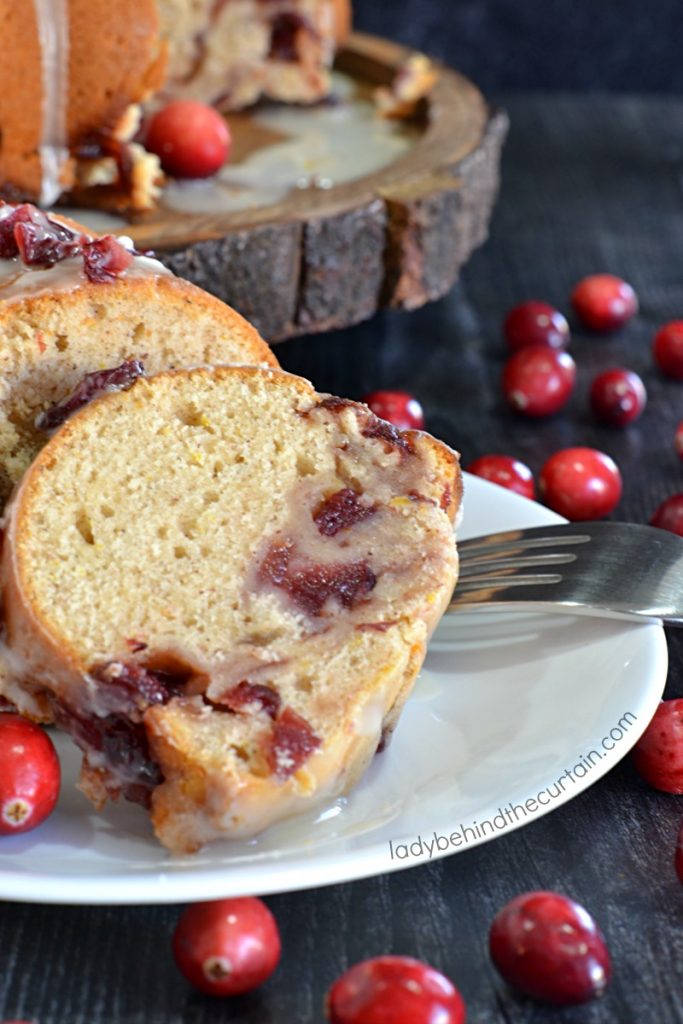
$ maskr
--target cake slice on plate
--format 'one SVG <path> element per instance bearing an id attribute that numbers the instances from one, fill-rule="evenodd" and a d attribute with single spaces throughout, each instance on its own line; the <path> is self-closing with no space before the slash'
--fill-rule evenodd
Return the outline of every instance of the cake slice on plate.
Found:
<path id="1" fill-rule="evenodd" d="M 53 405 L 66 399 L 87 374 L 115 368 L 131 360 L 141 362 L 148 373 L 175 367 L 214 363 L 240 363 L 278 366 L 275 358 L 256 330 L 232 309 L 200 289 L 174 276 L 156 259 L 135 252 L 129 239 L 95 238 L 81 226 L 40 211 L 29 205 L 0 204 L 0 507 L 43 443 L 56 420 L 43 417 Z"/>
<path id="2" fill-rule="evenodd" d="M 423 660 L 428 639 L 449 599 L 458 573 L 453 523 L 462 498 L 457 455 L 427 434 L 397 430 L 357 403 L 316 394 L 308 382 L 275 369 L 216 367 L 163 373 L 97 399 L 65 422 L 31 465 L 8 508 L 2 563 L 2 593 L 11 679 L 5 695 L 44 703 L 84 752 L 81 787 L 97 806 L 120 795 L 148 806 L 157 836 L 172 852 L 189 852 L 220 836 L 252 836 L 271 823 L 349 791 L 393 729 Z"/>

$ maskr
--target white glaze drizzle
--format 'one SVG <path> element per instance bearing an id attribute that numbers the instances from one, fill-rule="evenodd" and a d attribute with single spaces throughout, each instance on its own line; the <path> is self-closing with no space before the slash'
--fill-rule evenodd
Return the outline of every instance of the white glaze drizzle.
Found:
<path id="1" fill-rule="evenodd" d="M 57 200 L 62 192 L 61 175 L 62 168 L 69 155 L 67 140 L 67 114 L 69 59 L 69 23 L 68 0 L 33 0 L 41 50 L 43 113 L 41 140 L 39 146 L 42 169 L 42 180 L 40 198 L 41 205 L 49 206 Z"/>
<path id="2" fill-rule="evenodd" d="M 41 294 L 48 293 L 69 291 L 88 283 L 83 267 L 83 259 L 79 256 L 62 260 L 50 267 L 27 266 L 17 257 L 10 259 L 0 259 L 0 301 L 16 301 Z M 133 263 L 117 276 L 123 280 L 155 276 L 170 275 L 171 271 L 159 261 L 149 256 L 135 255 Z M 134 247 L 132 240 L 126 236 L 119 236 L 118 241 L 127 249 L 131 251 Z M 14 207 L 8 206 L 0 208 L 0 220 L 5 219 Z"/>
<path id="3" fill-rule="evenodd" d="M 265 102 L 254 110 L 250 118 L 252 125 L 272 135 L 271 141 L 250 153 L 238 162 L 229 162 L 212 179 L 172 181 L 163 189 L 162 203 L 166 208 L 192 214 L 217 214 L 267 206 L 281 201 L 295 189 L 327 190 L 385 168 L 410 151 L 420 133 L 418 128 L 404 123 L 378 118 L 373 101 L 361 92 L 348 76 L 335 72 L 332 77 L 336 105 L 300 107 Z"/>

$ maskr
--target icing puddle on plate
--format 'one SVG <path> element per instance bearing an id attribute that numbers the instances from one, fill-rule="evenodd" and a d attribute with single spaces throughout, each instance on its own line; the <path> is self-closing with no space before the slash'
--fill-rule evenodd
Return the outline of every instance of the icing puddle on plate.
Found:
<path id="1" fill-rule="evenodd" d="M 408 152 L 423 132 L 421 125 L 386 119 L 379 117 L 369 89 L 347 76 L 335 71 L 331 100 L 311 107 L 299 107 L 273 103 L 262 103 L 247 113 L 232 114 L 228 118 L 233 136 L 232 158 L 217 175 L 209 179 L 171 182 L 164 188 L 160 208 L 186 214 L 222 214 L 267 206 L 280 202 L 295 190 L 329 189 L 381 170 Z M 126 225 L 124 220 L 93 211 L 70 210 L 68 214 L 95 230 L 116 230 Z"/>

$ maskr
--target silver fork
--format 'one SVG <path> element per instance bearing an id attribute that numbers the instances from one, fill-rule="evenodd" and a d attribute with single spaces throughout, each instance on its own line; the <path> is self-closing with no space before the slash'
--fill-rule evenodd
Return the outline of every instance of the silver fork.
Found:
<path id="1" fill-rule="evenodd" d="M 450 612 L 487 608 L 580 613 L 637 621 L 659 621 L 669 625 L 683 625 L 683 538 L 668 531 L 638 524 L 603 522 L 589 522 L 506 531 L 459 541 L 460 575 L 449 608 Z"/>

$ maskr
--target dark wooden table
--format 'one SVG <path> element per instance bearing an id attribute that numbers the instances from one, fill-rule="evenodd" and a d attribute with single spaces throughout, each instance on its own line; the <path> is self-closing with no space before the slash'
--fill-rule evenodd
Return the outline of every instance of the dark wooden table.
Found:
<path id="1" fill-rule="evenodd" d="M 683 1021 L 683 891 L 672 869 L 673 844 L 683 813 L 683 799 L 649 790 L 626 760 L 584 794 L 529 826 L 444 860 L 388 876 L 268 899 L 282 929 L 284 952 L 280 970 L 260 992 L 227 1005 L 191 992 L 172 964 L 169 939 L 179 907 L 59 908 L 6 903 L 0 907 L 0 1019 L 19 1018 L 46 1024 L 305 1024 L 322 1021 L 322 998 L 329 983 L 353 961 L 389 951 L 422 957 L 454 978 L 467 1002 L 469 1024 L 673 1024 Z M 612 454 L 622 467 L 626 490 L 617 517 L 643 523 L 662 498 L 683 488 L 683 467 L 672 450 L 672 435 L 683 414 L 683 384 L 663 379 L 652 366 L 649 343 L 658 324 L 683 315 L 683 100 L 504 97 L 513 127 L 505 156 L 503 190 L 488 244 L 474 256 L 456 290 L 443 302 L 411 315 L 386 315 L 348 332 L 286 343 L 277 350 L 285 367 L 310 377 L 320 389 L 357 397 L 378 386 L 411 389 L 425 404 L 429 429 L 462 451 L 464 463 L 489 450 L 517 454 L 537 470 L 551 451 L 573 443 L 591 444 Z M 622 274 L 638 289 L 642 313 L 621 335 L 603 339 L 576 331 L 573 349 L 579 368 L 578 390 L 569 411 L 544 422 L 526 422 L 503 409 L 498 384 L 504 355 L 499 327 L 506 308 L 527 297 L 545 298 L 566 310 L 570 287 L 581 275 L 604 270 Z M 486 957 L 486 932 L 496 910 L 513 895 L 537 887 L 567 892 L 590 908 L 605 931 L 614 960 L 614 980 L 602 1002 L 570 1011 L 552 1011 L 515 997 L 496 976 Z M 622 433 L 594 425 L 586 406 L 587 384 L 598 368 L 624 363 L 642 374 L 649 392 L 649 406 L 641 421 Z M 671 671 L 666 696 L 683 696 L 683 636 L 669 633 Z"/>

